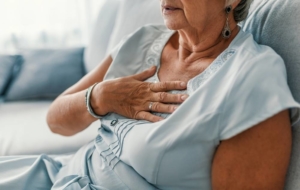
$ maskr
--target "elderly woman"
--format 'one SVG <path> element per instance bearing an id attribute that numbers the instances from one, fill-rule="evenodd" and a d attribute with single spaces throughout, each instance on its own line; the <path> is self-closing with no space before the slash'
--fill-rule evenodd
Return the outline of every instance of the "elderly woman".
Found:
<path id="1" fill-rule="evenodd" d="M 237 23 L 247 16 L 251 0 L 161 0 L 162 13 L 166 26 L 145 26 L 123 40 L 99 66 L 55 100 L 48 113 L 48 123 L 52 131 L 64 135 L 73 135 L 83 130 L 96 120 L 101 118 L 101 124 L 96 139 L 82 148 L 72 157 L 51 157 L 46 156 L 19 158 L 1 158 L 0 163 L 0 189 L 101 189 L 118 190 L 135 189 L 139 190 L 158 189 L 173 190 L 212 189 L 217 190 L 228 189 L 232 190 L 249 189 L 283 189 L 291 148 L 291 126 L 299 117 L 293 113 L 299 110 L 300 105 L 294 101 L 287 84 L 285 67 L 283 61 L 271 48 L 256 44 L 251 35 L 241 31 Z"/>

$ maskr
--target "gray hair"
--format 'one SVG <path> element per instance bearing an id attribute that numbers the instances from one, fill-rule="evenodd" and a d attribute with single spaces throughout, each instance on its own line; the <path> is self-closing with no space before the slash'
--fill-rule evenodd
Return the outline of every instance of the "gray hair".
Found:
<path id="1" fill-rule="evenodd" d="M 240 0 L 240 2 L 234 10 L 234 18 L 236 22 L 240 22 L 244 20 L 248 15 L 250 6 L 253 0 Z M 238 0 L 226 0 L 226 6 L 231 4 L 236 1 Z"/>

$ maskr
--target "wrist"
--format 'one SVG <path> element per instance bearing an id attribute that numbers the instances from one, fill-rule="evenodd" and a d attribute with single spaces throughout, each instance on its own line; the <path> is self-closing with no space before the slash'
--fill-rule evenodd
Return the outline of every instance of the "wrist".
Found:
<path id="1" fill-rule="evenodd" d="M 95 118 L 100 119 L 108 113 L 109 112 L 104 112 L 100 110 L 103 110 L 102 105 L 98 102 L 100 99 L 98 95 L 99 95 L 97 88 L 98 85 L 99 87 L 99 83 L 96 83 L 90 87 L 86 90 L 86 96 L 85 94 L 86 102 L 86 106 L 87 110 L 90 114 L 91 115 Z M 102 106 L 99 106 L 100 105 Z"/>
<path id="2" fill-rule="evenodd" d="M 103 100 L 102 102 L 103 97 L 102 92 L 102 83 L 98 83 L 94 88 L 92 92 L 90 101 L 91 106 L 95 112 L 96 113 L 100 115 L 105 115 L 110 111 L 106 111 L 105 106 L 105 104 Z"/>

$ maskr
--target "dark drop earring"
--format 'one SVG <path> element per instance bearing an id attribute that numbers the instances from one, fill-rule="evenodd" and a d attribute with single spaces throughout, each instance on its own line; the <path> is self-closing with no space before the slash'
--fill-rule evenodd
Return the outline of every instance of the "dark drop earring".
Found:
<path id="1" fill-rule="evenodd" d="M 231 30 L 229 24 L 229 14 L 232 10 L 232 6 L 230 5 L 225 8 L 226 16 L 226 23 L 224 28 L 222 32 L 222 34 L 223 38 L 228 39 L 231 35 Z"/>

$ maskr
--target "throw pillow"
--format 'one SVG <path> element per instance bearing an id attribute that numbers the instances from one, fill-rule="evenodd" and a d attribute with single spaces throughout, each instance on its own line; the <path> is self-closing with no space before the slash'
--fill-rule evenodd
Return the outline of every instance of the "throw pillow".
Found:
<path id="1" fill-rule="evenodd" d="M 12 83 L 7 92 L 5 96 L 6 101 L 24 100 L 33 99 L 54 99 L 65 90 L 72 85 L 78 81 L 84 74 L 83 61 L 83 48 L 74 48 L 70 49 L 48 49 L 32 50 L 24 51 L 23 56 L 23 62 L 19 73 Z"/>

